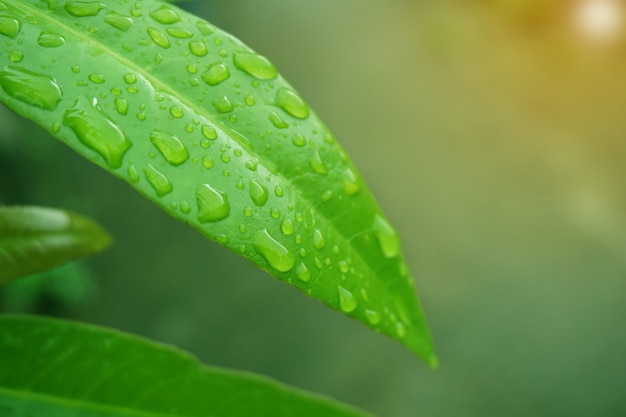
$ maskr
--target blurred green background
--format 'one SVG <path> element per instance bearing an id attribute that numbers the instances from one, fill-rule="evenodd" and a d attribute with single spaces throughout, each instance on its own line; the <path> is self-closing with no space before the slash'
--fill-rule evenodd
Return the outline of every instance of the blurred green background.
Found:
<path id="1" fill-rule="evenodd" d="M 441 367 L 433 372 L 394 342 L 300 294 L 168 216 L 124 184 L 78 156 L 39 129 L 0 106 L 0 202 L 64 207 L 96 218 L 116 237 L 116 244 L 102 255 L 67 267 L 50 282 L 38 306 L 28 305 L 27 286 L 42 286 L 32 279 L 6 286 L 3 293 L 3 310 L 32 309 L 106 325 L 177 345 L 198 355 L 206 363 L 263 373 L 290 384 L 329 395 L 385 417 L 442 416 L 626 416 L 626 120 L 626 5 L 621 1 L 493 0 L 263 0 L 214 0 L 180 4 L 230 32 L 273 61 L 325 121 L 356 162 L 403 239 L 405 251 L 437 343 Z M 63 276 L 75 277 L 64 286 Z M 92 276 L 93 282 L 74 278 Z"/>

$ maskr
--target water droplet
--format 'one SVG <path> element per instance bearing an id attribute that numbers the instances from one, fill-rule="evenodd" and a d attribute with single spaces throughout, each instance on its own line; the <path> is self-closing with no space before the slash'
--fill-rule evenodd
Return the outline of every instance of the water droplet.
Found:
<path id="1" fill-rule="evenodd" d="M 315 229 L 313 235 L 313 241 L 312 239 L 313 244 L 316 249 L 321 250 L 325 247 L 326 243 L 326 240 L 322 233 L 319 229 Z"/>
<path id="2" fill-rule="evenodd" d="M 121 31 L 126 32 L 132 26 L 133 22 L 133 18 L 118 13 L 114 11 L 109 11 L 105 17 L 104 20 L 106 23 Z"/>
<path id="3" fill-rule="evenodd" d="M 275 219 L 281 218 L 280 217 L 280 211 L 276 208 L 272 208 L 270 211 L 271 217 Z"/>
<path id="4" fill-rule="evenodd" d="M 186 201 L 182 201 L 180 205 L 180 208 L 181 212 L 187 214 L 191 212 L 191 208 L 190 204 Z"/>
<path id="5" fill-rule="evenodd" d="M 224 163 L 228 163 L 230 160 L 230 156 L 226 153 L 222 153 L 221 155 L 221 159 Z"/>
<path id="6" fill-rule="evenodd" d="M 217 134 L 216 130 L 212 127 L 207 125 L 202 125 L 201 129 L 202 135 L 208 139 L 213 140 L 217 139 Z"/>
<path id="7" fill-rule="evenodd" d="M 51 32 L 46 31 L 42 31 L 38 37 L 37 42 L 40 46 L 50 48 L 54 48 L 59 47 L 65 44 L 65 39 L 61 36 Z"/>
<path id="8" fill-rule="evenodd" d="M 299 95 L 292 90 L 283 87 L 279 89 L 276 95 L 276 105 L 292 116 L 299 119 L 306 119 L 309 115 L 309 108 Z"/>
<path id="9" fill-rule="evenodd" d="M 254 106 L 256 102 L 255 99 L 256 98 L 252 95 L 246 95 L 244 99 L 245 103 L 249 106 Z"/>
<path id="10" fill-rule="evenodd" d="M 303 135 L 299 134 L 294 134 L 292 140 L 293 144 L 299 147 L 303 147 L 305 146 L 307 142 L 305 137 Z"/>
<path id="11" fill-rule="evenodd" d="M 215 31 L 215 28 L 211 25 L 205 21 L 197 21 L 196 26 L 202 35 L 207 36 L 211 34 Z"/>
<path id="12" fill-rule="evenodd" d="M 333 193 L 331 190 L 327 190 L 322 194 L 321 199 L 323 202 L 327 202 L 328 201 L 333 197 Z"/>
<path id="13" fill-rule="evenodd" d="M 133 164 L 130 164 L 127 170 L 128 176 L 131 181 L 131 182 L 135 183 L 139 182 L 140 178 L 139 174 L 136 168 Z"/>
<path id="14" fill-rule="evenodd" d="M 130 73 L 126 73 L 123 78 L 124 78 L 125 83 L 129 84 L 130 85 L 134 84 L 137 82 L 137 78 L 135 74 Z"/>
<path id="15" fill-rule="evenodd" d="M 247 217 L 251 217 L 253 213 L 252 209 L 248 207 L 244 208 L 244 215 Z"/>
<path id="16" fill-rule="evenodd" d="M 150 37 L 153 41 L 156 44 L 165 49 L 171 48 L 170 47 L 170 43 L 166 35 L 158 30 L 154 28 L 148 28 L 147 31 Z"/>
<path id="17" fill-rule="evenodd" d="M 176 166 L 180 165 L 188 159 L 189 155 L 186 146 L 175 136 L 157 130 L 153 130 L 150 135 L 150 141 L 160 152 L 163 156 L 171 165 Z"/>
<path id="18" fill-rule="evenodd" d="M 97 84 L 101 84 L 105 82 L 104 76 L 101 74 L 97 73 L 93 73 L 88 75 L 88 79 L 92 82 Z"/>
<path id="19" fill-rule="evenodd" d="M 200 76 L 208 85 L 213 86 L 217 85 L 230 77 L 230 74 L 228 68 L 225 64 L 221 63 L 217 63 L 209 66 L 209 69 Z"/>
<path id="20" fill-rule="evenodd" d="M 176 23 L 181 20 L 178 14 L 173 10 L 163 5 L 162 7 L 150 13 L 151 18 L 159 23 L 166 25 Z"/>
<path id="21" fill-rule="evenodd" d="M 284 194 L 283 188 L 279 186 L 276 186 L 274 190 L 275 195 L 278 197 L 282 197 Z"/>
<path id="22" fill-rule="evenodd" d="M 329 171 L 322 159 L 318 151 L 315 151 L 311 160 L 310 161 L 310 165 L 313 171 L 319 174 L 323 175 L 327 175 Z"/>
<path id="23" fill-rule="evenodd" d="M 254 181 L 250 181 L 249 188 L 249 194 L 252 200 L 256 206 L 261 206 L 265 205 L 268 199 L 268 191 L 264 186 L 253 180 Z"/>
<path id="24" fill-rule="evenodd" d="M 123 157 L 132 144 L 125 135 L 120 127 L 112 121 L 98 108 L 96 100 L 90 101 L 85 97 L 81 97 L 75 101 L 74 106 L 66 111 L 63 118 L 63 124 L 71 128 L 75 133 L 80 142 L 100 154 L 110 168 L 119 168 L 122 164 Z"/>
<path id="25" fill-rule="evenodd" d="M 266 259 L 270 266 L 280 272 L 286 272 L 294 268 L 295 259 L 288 249 L 270 235 L 268 231 L 265 229 L 256 233 L 254 244 L 254 248 Z"/>
<path id="26" fill-rule="evenodd" d="M 348 273 L 349 271 L 349 267 L 348 263 L 344 260 L 340 261 L 339 261 L 338 265 L 341 272 L 344 273 Z"/>
<path id="27" fill-rule="evenodd" d="M 162 197 L 170 193 L 173 189 L 172 185 L 168 178 L 162 173 L 153 166 L 150 163 L 143 171 L 146 178 L 155 191 L 158 197 Z"/>
<path id="28" fill-rule="evenodd" d="M 184 115 L 184 111 L 182 107 L 177 105 L 170 107 L 170 113 L 173 117 L 178 118 L 182 118 Z"/>
<path id="29" fill-rule="evenodd" d="M 295 228 L 294 224 L 292 220 L 285 218 L 281 223 L 281 230 L 284 235 L 288 236 L 294 233 L 295 229 Z"/>
<path id="30" fill-rule="evenodd" d="M 338 286 L 339 302 L 341 310 L 345 313 L 349 313 L 355 310 L 357 306 L 357 301 L 353 294 L 348 290 L 341 286 Z"/>
<path id="31" fill-rule="evenodd" d="M 344 190 L 347 195 L 351 196 L 357 194 L 361 190 L 360 186 L 357 182 L 356 176 L 353 171 L 348 167 L 344 172 L 343 180 Z"/>
<path id="32" fill-rule="evenodd" d="M 233 60 L 235 67 L 247 73 L 260 80 L 272 80 L 278 76 L 278 71 L 276 71 L 276 67 L 265 57 L 251 52 L 240 52 L 233 55 Z"/>
<path id="33" fill-rule="evenodd" d="M 10 16 L 4 15 L 0 17 L 0 34 L 4 35 L 12 39 L 15 39 L 19 33 L 21 28 L 21 22 L 17 19 Z"/>
<path id="34" fill-rule="evenodd" d="M 193 33 L 190 31 L 186 29 L 182 28 L 176 28 L 172 27 L 166 29 L 166 32 L 170 35 L 177 38 L 189 38 L 193 37 Z"/>
<path id="35" fill-rule="evenodd" d="M 23 54 L 21 51 L 14 50 L 10 52 L 9 57 L 10 61 L 14 63 L 17 63 L 23 60 L 24 55 Z"/>
<path id="36" fill-rule="evenodd" d="M 203 42 L 199 41 L 190 41 L 188 45 L 190 52 L 194 55 L 199 57 L 203 57 L 207 55 L 208 54 L 208 50 L 206 46 Z"/>
<path id="37" fill-rule="evenodd" d="M 126 99 L 121 98 L 117 97 L 116 99 L 115 97 L 115 106 L 118 112 L 122 115 L 127 115 L 128 111 L 128 103 Z"/>
<path id="38" fill-rule="evenodd" d="M 203 156 L 202 162 L 203 166 L 208 169 L 212 168 L 214 166 L 214 162 L 212 158 L 209 156 L 205 156 L 204 158 Z"/>
<path id="39" fill-rule="evenodd" d="M 365 315 L 368 321 L 371 325 L 376 325 L 380 323 L 381 319 L 380 314 L 374 310 L 368 309 L 365 310 Z"/>
<path id="40" fill-rule="evenodd" d="M 204 184 L 199 186 L 196 192 L 196 199 L 198 207 L 198 211 L 197 218 L 201 223 L 214 222 L 227 218 L 230 213 L 230 207 L 227 195 L 215 189 L 208 184 Z"/>
<path id="41" fill-rule="evenodd" d="M 271 112 L 269 116 L 269 118 L 272 123 L 276 128 L 283 129 L 288 128 L 289 126 L 281 117 L 277 112 Z"/>
<path id="42" fill-rule="evenodd" d="M 0 72 L 0 85 L 8 95 L 31 106 L 51 111 L 56 109 L 58 104 L 62 98 L 62 93 L 60 88 L 56 81 L 45 75 L 32 72 L 22 68 L 14 66 L 6 66 Z"/>
<path id="43" fill-rule="evenodd" d="M 377 239 L 381 250 L 383 254 L 386 258 L 391 258 L 397 256 L 400 252 L 400 242 L 397 234 L 391 225 L 383 218 L 379 215 L 376 215 L 373 223 L 372 228 Z"/>
<path id="44" fill-rule="evenodd" d="M 296 276 L 300 281 L 305 282 L 309 282 L 311 278 L 311 273 L 307 267 L 304 263 L 300 263 L 296 269 Z"/>
<path id="45" fill-rule="evenodd" d="M 65 4 L 64 8 L 71 16 L 79 17 L 96 16 L 102 9 L 107 8 L 105 4 L 97 2 L 69 2 Z"/>
<path id="46" fill-rule="evenodd" d="M 226 113 L 230 112 L 234 110 L 234 107 L 230 101 L 226 96 L 225 96 L 215 99 L 212 103 L 214 107 L 218 113 Z"/>
<path id="47" fill-rule="evenodd" d="M 400 322 L 395 323 L 396 331 L 397 336 L 401 338 L 405 336 L 406 335 L 406 331 L 405 326 Z"/>

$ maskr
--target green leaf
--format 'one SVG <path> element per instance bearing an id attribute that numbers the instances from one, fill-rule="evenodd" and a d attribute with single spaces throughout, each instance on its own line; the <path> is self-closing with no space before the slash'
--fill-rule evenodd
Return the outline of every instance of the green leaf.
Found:
<path id="1" fill-rule="evenodd" d="M 47 318 L 0 315 L 0 416 L 115 416 L 238 417 L 292 416 L 305 417 L 367 417 L 369 414 L 326 398 L 289 387 L 267 378 L 251 374 L 204 366 L 196 358 L 174 348 L 108 329 Z"/>
<path id="2" fill-rule="evenodd" d="M 40 207 L 5 206 L 0 208 L 0 284 L 16 278 L 49 269 L 76 258 L 100 252 L 110 245 L 112 239 L 102 228 L 91 220 L 77 214 L 65 211 Z"/>
<path id="3" fill-rule="evenodd" d="M 398 236 L 384 216 L 352 162 L 314 112 L 282 77 L 268 59 L 250 50 L 238 40 L 201 19 L 168 4 L 152 0 L 131 3 L 124 0 L 78 1 L 0 0 L 0 37 L 6 46 L 0 51 L 0 100 L 20 114 L 35 121 L 78 152 L 130 184 L 169 213 L 305 293 L 399 341 L 434 365 L 436 361 L 429 332 L 416 298 L 412 280 L 402 256 Z"/>

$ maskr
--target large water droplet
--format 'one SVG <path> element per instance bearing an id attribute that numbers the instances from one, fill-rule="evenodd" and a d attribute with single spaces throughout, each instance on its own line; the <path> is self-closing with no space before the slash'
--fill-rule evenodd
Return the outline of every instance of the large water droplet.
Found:
<path id="1" fill-rule="evenodd" d="M 305 282 L 309 282 L 311 278 L 311 273 L 310 271 L 304 263 L 300 263 L 296 269 L 296 276 L 300 281 Z"/>
<path id="2" fill-rule="evenodd" d="M 293 144 L 299 147 L 303 147 L 305 146 L 307 142 L 306 138 L 302 135 L 300 134 L 294 134 L 292 140 Z"/>
<path id="3" fill-rule="evenodd" d="M 193 37 L 193 33 L 190 31 L 186 29 L 182 28 L 171 27 L 166 29 L 166 32 L 170 35 L 177 38 L 189 38 Z"/>
<path id="4" fill-rule="evenodd" d="M 121 98 L 117 97 L 114 102 L 115 102 L 115 106 L 118 112 L 122 115 L 127 115 L 128 113 L 128 103 L 126 99 Z"/>
<path id="5" fill-rule="evenodd" d="M 196 56 L 200 57 L 204 57 L 208 54 L 208 50 L 206 46 L 203 42 L 199 41 L 190 41 L 188 46 L 191 53 Z"/>
<path id="6" fill-rule="evenodd" d="M 276 105 L 292 116 L 299 119 L 306 119 L 309 115 L 309 107 L 299 95 L 290 89 L 284 87 L 279 89 L 276 95 Z"/>
<path id="7" fill-rule="evenodd" d="M 12 50 L 9 55 L 9 58 L 13 63 L 17 63 L 22 61 L 24 56 L 22 52 L 17 50 Z"/>
<path id="8" fill-rule="evenodd" d="M 163 156 L 171 165 L 176 166 L 180 165 L 186 161 L 189 157 L 188 151 L 185 145 L 175 136 L 156 130 L 154 130 L 150 135 L 150 140 L 153 145 L 155 145 Z"/>
<path id="9" fill-rule="evenodd" d="M 114 11 L 109 11 L 105 17 L 104 20 L 106 23 L 121 31 L 126 32 L 132 26 L 133 22 L 133 18 L 118 13 Z"/>
<path id="10" fill-rule="evenodd" d="M 71 128 L 75 133 L 80 142 L 100 154 L 103 158 L 109 167 L 114 168 L 121 167 L 123 158 L 126 152 L 132 145 L 119 126 L 112 121 L 98 108 L 96 100 L 91 101 L 84 97 L 80 97 L 76 101 L 73 107 L 66 111 L 63 118 L 63 124 Z"/>
<path id="11" fill-rule="evenodd" d="M 214 222 L 227 218 L 230 213 L 230 207 L 227 195 L 219 191 L 207 184 L 203 184 L 196 189 L 196 200 L 198 208 L 197 218 L 201 223 Z"/>
<path id="12" fill-rule="evenodd" d="M 99 73 L 93 73 L 88 75 L 88 79 L 92 82 L 97 84 L 101 84 L 105 82 L 105 79 L 103 75 Z"/>
<path id="13" fill-rule="evenodd" d="M 165 49 L 166 49 L 170 48 L 170 44 L 169 40 L 165 34 L 154 28 L 148 28 L 147 31 L 150 37 L 153 41 L 156 44 Z"/>
<path id="14" fill-rule="evenodd" d="M 217 63 L 209 66 L 209 69 L 200 76 L 208 85 L 213 86 L 217 85 L 230 77 L 230 74 L 228 68 L 225 64 L 221 63 Z"/>
<path id="15" fill-rule="evenodd" d="M 249 188 L 249 194 L 252 200 L 256 206 L 261 206 L 265 205 L 268 199 L 268 191 L 266 187 L 254 180 L 250 181 Z"/>
<path id="16" fill-rule="evenodd" d="M 287 272 L 294 268 L 295 259 L 288 249 L 270 235 L 268 231 L 265 229 L 256 234 L 254 242 L 254 248 L 266 259 L 270 266 L 280 272 Z"/>
<path id="17" fill-rule="evenodd" d="M 277 112 L 271 112 L 269 116 L 269 118 L 272 123 L 276 128 L 280 129 L 284 129 L 289 127 L 289 126 L 281 117 Z"/>
<path id="18" fill-rule="evenodd" d="M 178 14 L 173 10 L 163 5 L 162 7 L 150 13 L 150 17 L 159 23 L 167 25 L 179 22 L 181 20 Z"/>
<path id="19" fill-rule="evenodd" d="M 310 165 L 313 171 L 319 174 L 326 175 L 327 175 L 329 171 L 322 159 L 318 151 L 315 151 L 311 160 L 310 161 Z"/>
<path id="20" fill-rule="evenodd" d="M 46 31 L 42 31 L 38 37 L 37 42 L 40 46 L 50 48 L 54 48 L 59 47 L 65 44 L 65 39 L 61 36 L 51 32 Z"/>
<path id="21" fill-rule="evenodd" d="M 326 240 L 322 233 L 319 229 L 315 229 L 313 234 L 313 238 L 312 240 L 313 244 L 316 249 L 321 250 L 326 246 Z"/>
<path id="22" fill-rule="evenodd" d="M 96 16 L 102 9 L 106 8 L 105 4 L 98 2 L 69 2 L 65 4 L 64 8 L 67 12 L 73 16 L 78 17 Z"/>
<path id="23" fill-rule="evenodd" d="M 143 171 L 146 178 L 155 191 L 158 197 L 162 197 L 170 193 L 173 189 L 172 185 L 168 178 L 164 174 L 158 170 L 153 166 L 149 164 Z"/>
<path id="24" fill-rule="evenodd" d="M 226 113 L 234 111 L 234 107 L 228 98 L 228 97 L 225 96 L 215 99 L 212 103 L 214 107 L 218 113 Z"/>
<path id="25" fill-rule="evenodd" d="M 8 95 L 31 106 L 51 111 L 56 109 L 58 104 L 62 98 L 62 93 L 60 88 L 56 81 L 45 75 L 32 72 L 22 68 L 14 66 L 6 66 L 0 72 L 0 85 Z"/>
<path id="26" fill-rule="evenodd" d="M 348 290 L 341 286 L 338 286 L 339 302 L 340 307 L 343 312 L 347 313 L 351 312 L 355 310 L 357 306 L 357 301 L 353 294 Z"/>
<path id="27" fill-rule="evenodd" d="M 398 235 L 390 224 L 383 218 L 379 215 L 376 215 L 373 223 L 372 228 L 376 237 L 383 255 L 387 258 L 391 258 L 397 256 L 400 251 L 400 243 Z"/>
<path id="28" fill-rule="evenodd" d="M 278 73 L 274 65 L 266 58 L 260 55 L 253 53 L 241 52 L 234 54 L 233 59 L 235 67 L 260 80 L 269 80 L 277 77 Z"/>
<path id="29" fill-rule="evenodd" d="M 21 28 L 21 22 L 16 18 L 6 15 L 2 15 L 4 16 L 0 16 L 0 34 L 8 37 L 12 39 L 15 39 L 19 33 Z"/>

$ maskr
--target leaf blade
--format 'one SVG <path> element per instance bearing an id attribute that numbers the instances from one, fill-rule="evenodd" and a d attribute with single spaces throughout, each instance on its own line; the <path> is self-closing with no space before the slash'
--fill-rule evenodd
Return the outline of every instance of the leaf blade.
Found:
<path id="1" fill-rule="evenodd" d="M 322 122 L 268 60 L 248 48 L 237 39 L 171 5 L 151 0 L 130 6 L 121 1 L 93 2 L 90 10 L 73 10 L 73 3 L 58 2 L 47 10 L 36 1 L 11 0 L 5 17 L 20 22 L 19 38 L 34 51 L 41 49 L 41 33 L 55 34 L 55 57 L 30 53 L 17 63 L 11 61 L 11 50 L 1 54 L 0 98 L 12 108 L 43 125 L 69 146 L 130 184 L 164 210 L 309 295 L 395 339 L 433 364 L 437 363 L 428 329 L 416 297 L 394 228 L 388 223 L 356 168 Z"/>
<path id="2" fill-rule="evenodd" d="M 2 206 L 0 210 L 0 284 L 24 276 L 49 269 L 76 258 L 98 253 L 108 247 L 111 242 L 111 237 L 97 224 L 91 220 L 80 215 L 66 211 L 40 207 L 12 206 Z"/>
<path id="3" fill-rule="evenodd" d="M 7 406 L 7 411 L 25 410 L 22 414 L 45 415 L 52 411 L 62 415 L 162 417 L 179 416 L 287 416 L 372 417 L 367 413 L 318 395 L 308 393 L 253 374 L 205 366 L 192 356 L 177 349 L 113 330 L 49 318 L 3 315 L 0 320 L 0 410 Z"/>

